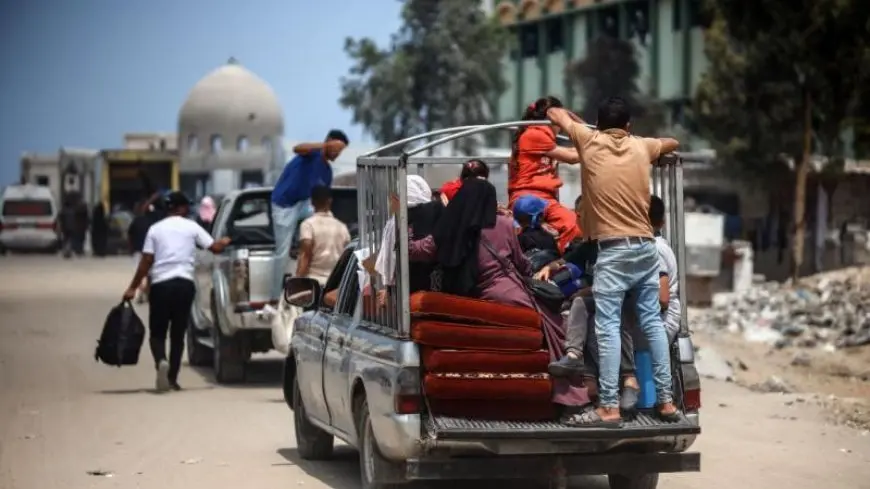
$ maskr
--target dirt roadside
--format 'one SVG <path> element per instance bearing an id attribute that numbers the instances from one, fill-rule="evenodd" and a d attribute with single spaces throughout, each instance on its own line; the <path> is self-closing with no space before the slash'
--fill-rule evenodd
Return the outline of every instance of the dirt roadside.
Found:
<path id="1" fill-rule="evenodd" d="M 733 370 L 731 381 L 737 384 L 759 392 L 777 392 L 806 394 L 797 399 L 819 405 L 828 414 L 831 421 L 862 430 L 870 430 L 870 346 L 838 350 L 832 352 L 821 349 L 793 348 L 778 349 L 766 344 L 748 342 L 739 336 L 723 331 L 698 330 L 693 333 L 693 342 L 701 355 L 705 348 L 712 349 L 727 362 Z"/>

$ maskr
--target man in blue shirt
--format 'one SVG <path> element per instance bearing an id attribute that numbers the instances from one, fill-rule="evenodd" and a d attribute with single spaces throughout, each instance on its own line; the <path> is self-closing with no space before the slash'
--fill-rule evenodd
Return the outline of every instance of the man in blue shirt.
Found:
<path id="1" fill-rule="evenodd" d="M 274 187 L 272 195 L 272 219 L 276 245 L 275 252 L 275 265 L 272 292 L 272 298 L 280 298 L 283 292 L 283 278 L 289 254 L 298 223 L 313 214 L 310 198 L 312 189 L 316 186 L 331 187 L 333 175 L 331 164 L 340 154 L 348 144 L 348 139 L 344 132 L 337 130 L 330 130 L 324 143 L 303 143 L 294 147 L 293 151 L 296 155 L 285 167 Z"/>

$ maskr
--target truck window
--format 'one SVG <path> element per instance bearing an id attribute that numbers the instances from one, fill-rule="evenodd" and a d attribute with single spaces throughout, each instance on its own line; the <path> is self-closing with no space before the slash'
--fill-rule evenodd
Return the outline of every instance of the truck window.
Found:
<path id="1" fill-rule="evenodd" d="M 352 254 L 346 269 L 337 311 L 340 314 L 345 314 L 350 316 L 354 316 L 359 295 L 359 276 L 357 272 L 356 256 Z"/>
<path id="2" fill-rule="evenodd" d="M 242 194 L 236 200 L 231 211 L 226 225 L 227 233 L 234 243 L 242 245 L 274 245 L 274 238 L 271 218 L 270 195 L 257 193 L 248 195 Z"/>
<path id="3" fill-rule="evenodd" d="M 343 253 L 339 259 L 327 280 L 324 286 L 324 292 L 329 292 L 337 289 L 341 283 L 345 271 L 353 255 L 353 249 L 349 246 Z"/>
<path id="4" fill-rule="evenodd" d="M 3 202 L 2 216 L 6 217 L 44 217 L 52 215 L 52 203 L 48 200 L 28 200 L 7 200 Z"/>

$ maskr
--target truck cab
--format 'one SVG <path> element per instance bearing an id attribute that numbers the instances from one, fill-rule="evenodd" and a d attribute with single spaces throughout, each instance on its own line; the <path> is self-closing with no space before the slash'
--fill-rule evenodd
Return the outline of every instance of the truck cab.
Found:
<path id="1" fill-rule="evenodd" d="M 402 140 L 358 159 L 358 176 L 360 237 L 348 247 L 323 288 L 314 280 L 293 277 L 286 284 L 286 301 L 305 310 L 296 320 L 284 371 L 284 399 L 293 411 L 297 446 L 302 459 L 327 459 L 331 455 L 335 436 L 359 450 L 362 487 L 383 489 L 416 480 L 471 479 L 549 479 L 558 487 L 564 488 L 570 475 L 608 475 L 611 489 L 655 489 L 659 473 L 700 471 L 700 454 L 688 451 L 699 434 L 700 385 L 684 305 L 681 331 L 670 348 L 675 397 L 681 412 L 679 422 L 666 422 L 643 410 L 616 428 L 568 427 L 555 418 L 530 420 L 489 418 L 474 413 L 446 415 L 433 410 L 432 396 L 425 389 L 426 368 L 421 347 L 413 338 L 414 319 L 408 290 L 407 207 L 403 204 L 394 216 L 388 208 L 391 193 L 404 203 L 406 176 L 411 168 L 464 162 L 467 158 L 413 157 L 435 145 L 494 129 L 541 123 L 526 121 L 452 130 L 452 134 L 397 157 L 378 157 L 378 153 L 417 139 Z M 372 312 L 369 291 L 360 280 L 378 288 L 377 278 L 368 276 L 359 262 L 378 250 L 382 230 L 390 219 L 396 219 L 397 251 L 396 300 L 387 302 L 386 311 Z M 679 157 L 670 157 L 653 168 L 652 190 L 668 204 L 667 236 L 677 253 L 681 278 L 685 275 L 685 248 L 682 230 L 682 170 Z M 492 398 L 494 404 L 506 402 Z"/>

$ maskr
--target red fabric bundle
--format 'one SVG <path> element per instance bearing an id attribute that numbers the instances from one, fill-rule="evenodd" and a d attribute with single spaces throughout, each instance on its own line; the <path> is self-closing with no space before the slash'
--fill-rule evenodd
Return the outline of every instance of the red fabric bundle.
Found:
<path id="1" fill-rule="evenodd" d="M 504 326 L 531 329 L 541 331 L 541 318 L 535 309 L 500 304 L 493 302 L 435 292 L 424 291 L 415 293 L 410 296 L 410 308 L 412 318 L 432 318 L 458 322 Z"/>
<path id="2" fill-rule="evenodd" d="M 550 357 L 549 353 L 543 350 L 528 352 L 471 350 L 440 349 L 423 345 L 421 349 L 422 364 L 427 373 L 467 373 L 482 372 L 505 373 L 539 373 L 546 372 Z"/>
<path id="3" fill-rule="evenodd" d="M 542 331 L 523 328 L 509 327 L 490 325 L 471 325 L 433 321 L 414 321 L 411 328 L 411 336 L 416 344 L 445 348 L 516 351 L 536 351 L 541 349 L 544 340 Z"/>
<path id="4" fill-rule="evenodd" d="M 552 387 L 551 379 L 546 374 L 478 374 L 474 375 L 464 374 L 426 374 L 423 385 L 424 392 L 428 399 L 449 400 L 518 400 L 526 402 L 550 402 Z"/>
<path id="5" fill-rule="evenodd" d="M 429 399 L 430 413 L 437 416 L 445 416 L 461 418 L 503 421 L 551 421 L 557 417 L 556 407 L 549 399 L 536 402 L 514 401 L 506 403 L 483 400 L 471 400 Z"/>

